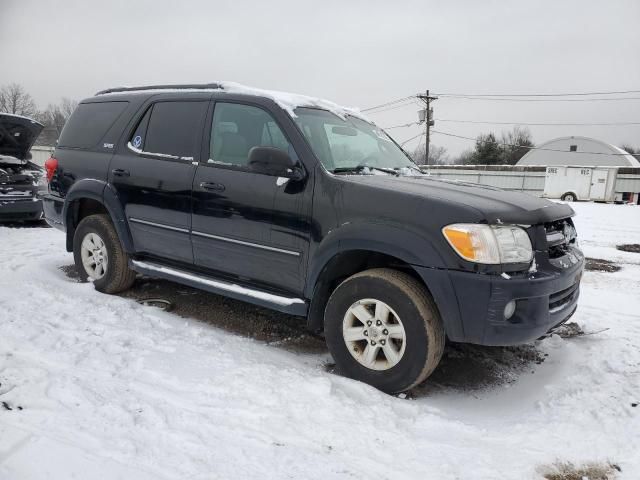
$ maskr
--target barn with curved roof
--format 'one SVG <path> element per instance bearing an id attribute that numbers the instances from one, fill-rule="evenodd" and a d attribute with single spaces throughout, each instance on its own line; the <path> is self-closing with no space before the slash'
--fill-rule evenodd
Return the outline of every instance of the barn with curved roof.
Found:
<path id="1" fill-rule="evenodd" d="M 599 166 L 640 167 L 640 162 L 633 156 L 627 152 L 613 145 L 597 139 L 579 136 L 569 136 L 554 139 L 537 146 L 524 155 L 517 164 L 521 166 L 587 166 L 592 167 Z"/>

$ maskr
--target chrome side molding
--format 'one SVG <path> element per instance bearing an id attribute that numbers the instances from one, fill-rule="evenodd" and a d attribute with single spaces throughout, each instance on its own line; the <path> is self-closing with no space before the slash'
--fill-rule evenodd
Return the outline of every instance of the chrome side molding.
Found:
<path id="1" fill-rule="evenodd" d="M 185 233 L 189 233 L 188 229 L 181 228 L 149 221 L 136 218 L 132 217 L 129 217 L 129 221 L 135 223 L 142 224 L 146 225 L 160 228 Z"/>
<path id="2" fill-rule="evenodd" d="M 227 242 L 256 248 L 260 249 L 267 250 L 290 255 L 295 256 L 300 256 L 299 252 L 283 249 L 266 245 L 249 242 L 221 236 L 206 233 L 192 230 L 192 235 Z"/>

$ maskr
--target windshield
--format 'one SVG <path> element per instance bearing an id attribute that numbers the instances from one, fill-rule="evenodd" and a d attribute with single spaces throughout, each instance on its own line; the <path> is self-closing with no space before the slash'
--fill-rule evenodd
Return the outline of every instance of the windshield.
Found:
<path id="1" fill-rule="evenodd" d="M 349 116 L 344 120 L 329 111 L 310 108 L 297 108 L 295 121 L 309 142 L 314 152 L 326 169 L 332 172 L 366 170 L 365 167 L 371 167 L 377 171 L 388 169 L 392 172 L 396 169 L 410 168 L 415 169 L 415 165 L 402 150 L 382 129 L 355 117 Z"/>

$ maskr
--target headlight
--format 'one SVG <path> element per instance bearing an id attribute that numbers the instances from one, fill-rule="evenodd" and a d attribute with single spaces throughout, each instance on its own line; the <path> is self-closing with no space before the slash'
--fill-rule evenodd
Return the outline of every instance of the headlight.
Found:
<path id="1" fill-rule="evenodd" d="M 529 263 L 533 257 L 532 245 L 525 230 L 517 226 L 507 225 L 461 224 L 453 224 L 442 228 L 443 234 L 456 253 L 466 260 L 477 263 L 490 264 L 521 263 Z"/>
<path id="2" fill-rule="evenodd" d="M 34 180 L 36 185 L 39 186 L 47 186 L 46 176 L 43 174 L 34 174 Z"/>

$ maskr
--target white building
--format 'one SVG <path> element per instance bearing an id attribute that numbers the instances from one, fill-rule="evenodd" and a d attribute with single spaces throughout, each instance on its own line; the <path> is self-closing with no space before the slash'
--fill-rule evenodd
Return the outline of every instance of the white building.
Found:
<path id="1" fill-rule="evenodd" d="M 640 162 L 629 153 L 615 146 L 596 139 L 578 136 L 571 136 L 554 139 L 540 145 L 526 153 L 516 165 L 521 166 L 587 166 L 592 167 L 599 166 L 640 167 Z"/>

